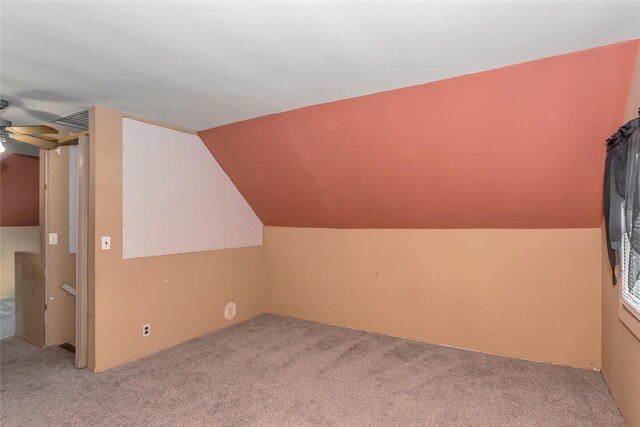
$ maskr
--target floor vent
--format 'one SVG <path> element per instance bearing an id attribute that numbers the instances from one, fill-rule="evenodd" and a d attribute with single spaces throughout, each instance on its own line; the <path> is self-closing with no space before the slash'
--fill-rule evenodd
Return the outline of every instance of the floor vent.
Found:
<path id="1" fill-rule="evenodd" d="M 64 344 L 60 344 L 59 347 L 70 352 L 75 353 L 75 346 L 69 343 L 62 343 Z"/>
<path id="2" fill-rule="evenodd" d="M 84 130 L 88 130 L 89 126 L 89 116 L 88 109 L 85 108 L 70 114 L 51 120 L 51 122 L 62 125 Z"/>

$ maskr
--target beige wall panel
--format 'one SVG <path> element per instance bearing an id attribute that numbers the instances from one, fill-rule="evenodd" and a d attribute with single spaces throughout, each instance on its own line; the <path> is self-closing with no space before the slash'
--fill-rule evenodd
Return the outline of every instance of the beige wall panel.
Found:
<path id="1" fill-rule="evenodd" d="M 48 245 L 48 238 L 44 240 L 47 253 L 46 264 L 47 310 L 47 323 L 46 342 L 47 346 L 65 343 L 75 344 L 75 297 L 69 295 L 59 287 L 65 282 L 75 288 L 76 276 L 76 255 L 69 252 L 69 147 L 62 147 L 58 150 L 51 150 L 47 153 L 49 160 L 48 172 L 47 225 L 47 233 L 58 233 L 58 241 L 56 245 Z"/>
<path id="2" fill-rule="evenodd" d="M 90 344 L 90 368 L 99 371 L 130 361 L 259 314 L 265 310 L 264 256 L 262 247 L 253 247 L 122 260 L 122 113 L 96 107 L 91 112 L 91 199 L 90 212 L 95 213 L 94 222 L 89 226 L 95 240 L 99 242 L 101 236 L 111 236 L 111 249 L 103 252 L 97 244 L 90 260 L 90 272 L 94 277 L 91 289 L 89 313 L 89 326 L 95 333 L 94 339 Z M 230 301 L 237 303 L 237 316 L 229 322 L 224 317 L 224 306 Z M 151 323 L 151 336 L 142 338 L 142 325 Z"/>
<path id="3" fill-rule="evenodd" d="M 619 320 L 619 291 L 618 286 L 612 286 L 612 276 L 607 256 L 606 241 L 603 227 L 602 266 L 602 371 L 616 400 L 628 424 L 632 426 L 640 426 L 640 340 Z M 637 117 L 640 104 L 640 53 L 633 83 L 627 110 L 625 121 Z"/>
<path id="4" fill-rule="evenodd" d="M 31 226 L 29 227 L 0 227 L 0 298 L 14 297 L 15 291 L 15 252 L 25 251 L 28 252 L 40 252 L 40 235 L 38 226 Z"/>
<path id="5" fill-rule="evenodd" d="M 44 282 L 42 274 L 42 256 L 38 253 L 18 252 L 15 257 L 16 287 L 16 335 L 34 344 L 42 347 L 45 345 L 44 300 Z"/>
<path id="6" fill-rule="evenodd" d="M 589 368 L 600 368 L 600 229 L 530 230 L 350 230 L 265 227 L 265 245 L 268 274 L 268 311 L 275 313 L 419 340 L 522 358 Z"/>

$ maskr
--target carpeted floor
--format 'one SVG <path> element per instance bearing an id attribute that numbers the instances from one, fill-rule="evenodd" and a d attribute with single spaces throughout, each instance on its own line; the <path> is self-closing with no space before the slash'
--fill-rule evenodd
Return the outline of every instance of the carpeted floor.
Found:
<path id="1" fill-rule="evenodd" d="M 96 374 L 73 368 L 73 354 L 57 347 L 41 350 L 15 338 L 1 341 L 1 422 L 2 426 L 93 425 L 238 425 L 284 426 L 288 425 L 395 426 L 416 425 L 449 426 L 618 426 L 625 424 L 599 372 L 524 361 L 443 347 L 272 315 L 264 315 L 104 373 Z"/>

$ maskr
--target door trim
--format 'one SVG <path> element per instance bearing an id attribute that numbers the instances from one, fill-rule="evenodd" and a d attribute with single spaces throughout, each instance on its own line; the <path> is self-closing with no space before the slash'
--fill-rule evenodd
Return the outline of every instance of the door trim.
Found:
<path id="1" fill-rule="evenodd" d="M 86 368 L 88 364 L 88 253 L 89 234 L 88 232 L 89 212 L 89 137 L 85 135 L 78 138 L 78 176 L 77 203 L 76 264 L 76 344 L 75 363 L 77 368 Z"/>

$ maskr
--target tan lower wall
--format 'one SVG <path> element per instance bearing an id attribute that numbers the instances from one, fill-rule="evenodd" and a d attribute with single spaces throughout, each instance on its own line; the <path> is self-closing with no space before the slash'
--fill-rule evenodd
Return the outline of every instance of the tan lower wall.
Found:
<path id="1" fill-rule="evenodd" d="M 89 259 L 90 282 L 89 321 L 89 367 L 96 371 L 101 371 L 155 352 L 264 312 L 265 306 L 265 289 L 263 257 L 263 247 L 254 247 L 122 260 L 122 113 L 96 107 L 91 110 L 90 159 L 90 229 L 92 242 L 98 242 Z M 237 315 L 231 322 L 224 319 L 224 306 L 231 301 L 237 303 Z M 103 251 L 99 247 L 100 236 L 111 236 L 111 249 Z M 151 324 L 151 336 L 142 337 L 142 326 L 147 323 Z"/>
<path id="2" fill-rule="evenodd" d="M 14 297 L 15 293 L 15 258 L 14 253 L 23 251 L 28 252 L 40 252 L 40 235 L 38 226 L 30 226 L 26 227 L 0 227 L 0 298 Z"/>
<path id="3" fill-rule="evenodd" d="M 516 357 L 588 368 L 600 368 L 600 248 L 601 240 L 600 229 L 524 230 L 348 230 L 265 227 L 266 264 L 268 271 L 268 312 L 399 336 L 426 342 L 438 343 Z"/>
<path id="4" fill-rule="evenodd" d="M 102 267 L 97 270 L 102 277 L 96 288 L 96 329 L 95 370 L 100 371 L 136 359 L 256 315 L 264 311 L 264 295 L 262 283 L 262 247 L 255 247 L 129 260 L 118 260 L 113 262 L 113 268 Z M 232 300 L 237 306 L 237 314 L 233 321 L 227 321 L 224 317 L 224 306 Z M 142 338 L 142 325 L 151 324 L 151 336 Z"/>

